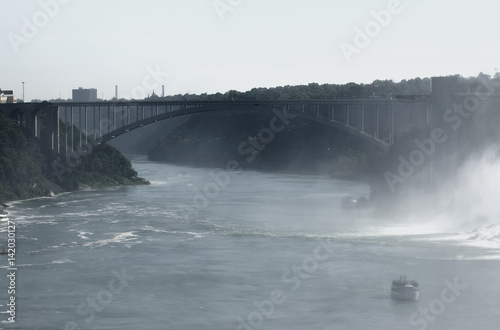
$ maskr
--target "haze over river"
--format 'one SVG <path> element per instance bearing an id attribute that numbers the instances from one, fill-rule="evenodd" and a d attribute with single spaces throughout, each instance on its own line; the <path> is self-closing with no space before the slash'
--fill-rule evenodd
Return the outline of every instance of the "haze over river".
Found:
<path id="1" fill-rule="evenodd" d="M 151 185 L 76 192 L 53 197 L 12 203 L 8 210 L 10 219 L 16 223 L 16 323 L 6 323 L 9 313 L 0 314 L 2 329 L 226 329 L 443 329 L 497 329 L 500 322 L 500 248 L 498 244 L 498 226 L 486 227 L 486 223 L 469 228 L 437 227 L 433 219 L 411 215 L 395 220 L 371 216 L 373 209 L 345 210 L 339 206 L 344 196 L 369 196 L 368 185 L 319 176 L 245 171 L 230 177 L 230 182 L 203 202 L 193 198 L 193 191 L 201 191 L 214 182 L 214 169 L 184 167 L 151 162 L 136 156 L 132 165 Z M 420 282 L 420 299 L 416 302 L 398 302 L 390 298 L 390 283 L 400 275 L 406 275 Z M 8 298 L 7 255 L 0 255 L 0 309 L 6 311 Z M 197 212 L 184 212 L 181 205 L 192 206 L 195 201 L 200 206 Z M 7 237 L 7 221 L 1 221 L 1 244 Z M 485 219 L 493 225 L 499 219 Z"/>

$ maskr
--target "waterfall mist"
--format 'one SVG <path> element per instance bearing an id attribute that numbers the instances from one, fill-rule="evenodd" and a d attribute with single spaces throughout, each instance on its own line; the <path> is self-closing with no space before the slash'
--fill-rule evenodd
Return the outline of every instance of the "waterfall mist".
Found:
<path id="1" fill-rule="evenodd" d="M 500 203 L 497 192 L 500 181 L 500 151 L 497 146 L 491 145 L 478 154 L 469 157 L 453 176 L 437 190 L 424 196 L 415 194 L 412 198 L 411 214 L 408 219 L 412 229 L 416 233 L 449 233 L 464 234 L 466 239 L 500 244 Z"/>

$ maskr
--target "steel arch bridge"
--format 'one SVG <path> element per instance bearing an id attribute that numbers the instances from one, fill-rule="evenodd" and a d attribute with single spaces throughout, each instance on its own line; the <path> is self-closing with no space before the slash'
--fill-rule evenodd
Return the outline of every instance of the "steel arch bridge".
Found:
<path id="1" fill-rule="evenodd" d="M 429 126 L 430 116 L 430 106 L 428 102 L 405 100 L 336 100 L 332 101 L 136 101 L 114 102 L 64 103 L 54 103 L 58 118 L 71 127 L 71 132 L 65 131 L 66 145 L 72 147 L 74 138 L 79 138 L 80 148 L 91 139 L 102 143 L 138 128 L 166 119 L 198 113 L 227 111 L 232 112 L 267 111 L 278 111 L 295 115 L 341 130 L 360 138 L 383 150 L 387 150 L 394 142 L 396 134 L 408 131 L 412 128 L 420 128 Z M 58 142 L 53 144 L 53 149 L 58 151 Z M 82 138 L 75 136 L 79 130 Z"/>

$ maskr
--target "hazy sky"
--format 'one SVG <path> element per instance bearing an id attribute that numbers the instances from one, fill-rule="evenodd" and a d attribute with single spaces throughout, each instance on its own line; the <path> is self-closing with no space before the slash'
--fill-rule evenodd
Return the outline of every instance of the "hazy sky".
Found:
<path id="1" fill-rule="evenodd" d="M 458 1 L 444 0 L 187 0 L 0 0 L 0 33 L 2 44 L 0 51 L 0 89 L 13 89 L 20 99 L 24 80 L 26 99 L 70 98 L 72 88 L 97 88 L 99 97 L 110 98 L 114 96 L 114 86 L 118 84 L 120 97 L 154 92 L 161 94 L 161 84 L 165 85 L 166 94 L 223 92 L 233 89 L 244 91 L 256 87 L 267 87 L 311 83 L 369 83 L 376 79 L 404 79 L 454 74 L 474 76 L 480 72 L 494 74 L 500 60 L 499 30 L 497 26 L 500 4 L 493 0 Z M 368 31 L 368 35 L 361 35 L 360 30 Z"/>

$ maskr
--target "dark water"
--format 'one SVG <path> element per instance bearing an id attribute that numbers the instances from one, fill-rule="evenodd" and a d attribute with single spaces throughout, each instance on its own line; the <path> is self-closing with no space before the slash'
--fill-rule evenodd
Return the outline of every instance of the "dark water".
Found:
<path id="1" fill-rule="evenodd" d="M 468 240 L 472 236 L 458 232 L 431 233 L 413 220 L 390 221 L 370 218 L 370 210 L 342 210 L 339 202 L 345 195 L 368 196 L 369 188 L 362 184 L 334 180 L 327 177 L 247 172 L 230 177 L 224 188 L 214 189 L 206 200 L 192 198 L 215 181 L 210 174 L 214 170 L 166 165 L 135 159 L 134 166 L 141 175 L 151 181 L 152 185 L 80 192 L 16 203 L 9 208 L 9 218 L 17 224 L 16 323 L 7 323 L 8 313 L 0 314 L 2 329 L 350 329 L 497 329 L 500 321 L 500 248 L 492 241 Z M 421 294 L 419 302 L 397 302 L 390 299 L 390 282 L 404 273 L 420 282 Z M 2 311 L 7 309 L 7 256 L 1 255 L 0 299 Z M 196 212 L 186 212 L 180 205 L 199 206 Z M 6 238 L 7 224 L 4 220 L 1 230 L 2 243 Z"/>

